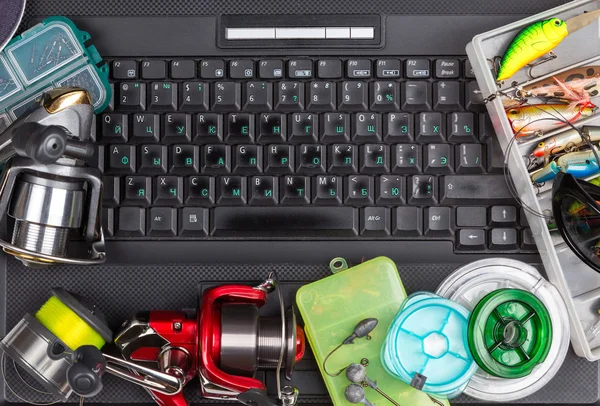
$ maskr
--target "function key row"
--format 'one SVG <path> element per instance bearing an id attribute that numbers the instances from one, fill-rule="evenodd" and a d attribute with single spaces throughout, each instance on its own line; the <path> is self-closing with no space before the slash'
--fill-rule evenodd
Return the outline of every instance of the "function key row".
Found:
<path id="1" fill-rule="evenodd" d="M 377 59 L 356 58 L 344 60 L 340 59 L 293 59 L 285 61 L 281 59 L 266 59 L 257 61 L 250 59 L 234 59 L 226 61 L 222 59 L 209 59 L 198 62 L 192 59 L 168 60 L 116 60 L 112 62 L 112 75 L 115 80 L 143 79 L 150 80 L 167 79 L 193 79 L 197 77 L 204 79 L 250 79 L 254 78 L 269 79 L 282 79 L 286 77 L 293 79 L 308 79 L 315 78 L 328 79 L 353 78 L 360 79 L 376 77 L 383 79 L 395 79 L 403 77 L 411 79 L 425 79 L 433 77 L 441 79 L 457 79 L 461 76 L 462 67 L 467 78 L 475 78 L 468 60 L 464 62 L 456 58 L 447 58 L 431 60 L 426 58 L 414 58 L 403 60 L 397 58 Z"/>

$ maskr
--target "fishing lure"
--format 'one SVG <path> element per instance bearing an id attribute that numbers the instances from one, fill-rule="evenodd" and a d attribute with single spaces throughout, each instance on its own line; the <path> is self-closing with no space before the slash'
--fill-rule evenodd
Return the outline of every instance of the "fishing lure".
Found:
<path id="1" fill-rule="evenodd" d="M 519 96 L 530 97 L 544 97 L 560 99 L 565 99 L 564 89 L 558 83 L 562 83 L 574 92 L 584 95 L 590 98 L 600 95 L 600 66 L 585 66 L 571 69 L 551 77 L 523 87 L 519 90 Z"/>
<path id="2" fill-rule="evenodd" d="M 582 133 L 590 143 L 600 142 L 600 127 L 594 126 L 583 126 L 580 132 L 574 129 L 569 130 L 556 136 L 547 139 L 539 143 L 536 148 L 532 152 L 533 157 L 540 158 L 557 154 L 563 152 L 570 152 L 575 149 L 588 144 L 581 136 Z"/>
<path id="3" fill-rule="evenodd" d="M 557 18 L 553 18 L 536 22 L 526 27 L 516 35 L 507 48 L 502 58 L 500 67 L 497 73 L 497 81 L 501 82 L 511 77 L 520 69 L 553 50 L 568 35 L 588 25 L 597 20 L 600 15 L 600 9 L 595 11 L 581 14 L 566 21 Z"/>
<path id="4" fill-rule="evenodd" d="M 584 178 L 595 174 L 600 170 L 600 166 L 597 161 L 593 150 L 585 150 L 587 151 L 574 152 L 566 154 L 551 162 L 539 171 L 535 172 L 531 175 L 531 179 L 534 183 L 541 184 L 549 180 L 553 180 L 560 171 L 571 174 L 576 178 Z M 600 150 L 596 149 L 596 153 L 600 154 Z"/>
<path id="5" fill-rule="evenodd" d="M 558 104 L 549 104 L 523 105 L 507 109 L 506 113 L 513 130 L 519 137 L 542 133 L 549 131 L 576 121 L 581 117 L 589 117 L 597 111 L 597 107 L 590 103 L 585 103 L 576 105 Z"/>

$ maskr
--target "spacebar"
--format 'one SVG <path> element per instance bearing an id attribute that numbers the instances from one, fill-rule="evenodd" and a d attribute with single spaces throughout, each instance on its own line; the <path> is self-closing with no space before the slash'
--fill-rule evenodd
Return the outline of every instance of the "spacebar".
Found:
<path id="1" fill-rule="evenodd" d="M 356 236 L 358 232 L 358 210 L 351 207 L 218 207 L 214 209 L 211 235 L 216 236 L 277 237 L 337 237 Z"/>

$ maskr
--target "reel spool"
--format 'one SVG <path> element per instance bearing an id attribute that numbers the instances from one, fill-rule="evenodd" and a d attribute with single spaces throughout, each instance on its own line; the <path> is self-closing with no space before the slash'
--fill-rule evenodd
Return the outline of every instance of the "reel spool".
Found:
<path id="1" fill-rule="evenodd" d="M 112 333 L 106 322 L 106 318 L 100 310 L 89 304 L 84 299 L 61 288 L 52 288 L 50 299 L 36 312 L 35 317 L 27 313 L 0 343 L 1 349 L 51 394 L 65 403 L 73 392 L 73 383 L 82 392 L 89 393 L 89 397 L 102 389 L 100 377 L 92 377 L 87 374 L 78 372 L 79 367 L 77 359 L 73 360 L 73 355 L 78 348 L 89 346 L 99 350 L 108 342 L 112 342 Z"/>

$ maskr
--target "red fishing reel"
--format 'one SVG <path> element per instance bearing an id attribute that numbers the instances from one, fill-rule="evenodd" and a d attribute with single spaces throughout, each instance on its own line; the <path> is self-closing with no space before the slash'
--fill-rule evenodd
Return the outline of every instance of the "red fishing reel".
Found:
<path id="1" fill-rule="evenodd" d="M 140 313 L 133 319 L 124 324 L 114 341 L 126 362 L 118 367 L 127 366 L 133 373 L 120 375 L 125 379 L 143 386 L 150 392 L 158 404 L 169 406 L 181 406 L 188 405 L 182 393 L 183 386 L 197 375 L 200 381 L 202 395 L 208 398 L 226 400 L 234 399 L 246 404 L 269 405 L 273 403 L 267 398 L 265 383 L 255 377 L 257 370 L 277 370 L 278 397 L 284 404 L 294 404 L 298 394 L 296 389 L 291 387 L 282 388 L 279 379 L 281 370 L 285 371 L 285 378 L 290 379 L 296 362 L 303 358 L 305 347 L 304 331 L 297 325 L 292 305 L 286 310 L 273 273 L 264 283 L 256 287 L 241 285 L 227 285 L 211 288 L 203 293 L 199 309 L 195 315 L 187 315 L 183 312 L 155 311 Z M 266 304 L 268 295 L 275 290 L 279 296 L 281 315 L 277 317 L 259 316 L 259 309 Z M 179 385 L 168 385 L 159 377 L 166 374 L 177 379 Z M 114 359 L 109 359 L 107 368 L 111 368 Z"/>

